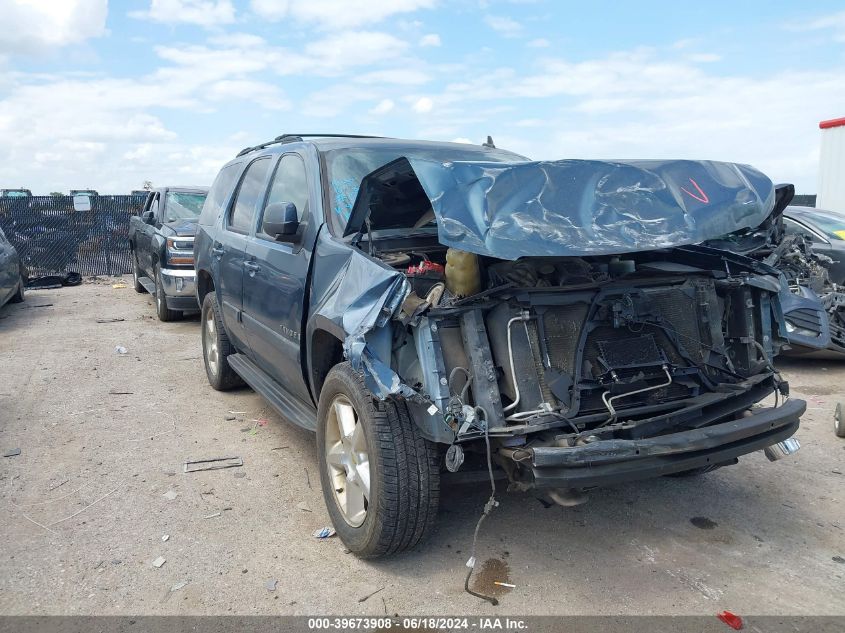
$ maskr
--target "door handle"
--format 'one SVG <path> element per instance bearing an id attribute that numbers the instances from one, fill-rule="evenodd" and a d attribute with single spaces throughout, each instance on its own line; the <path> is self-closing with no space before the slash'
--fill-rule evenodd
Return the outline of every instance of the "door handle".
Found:
<path id="1" fill-rule="evenodd" d="M 249 262 L 249 261 L 244 263 L 245 268 L 249 271 L 249 276 L 254 276 L 256 272 L 260 271 L 260 266 L 252 262 Z"/>

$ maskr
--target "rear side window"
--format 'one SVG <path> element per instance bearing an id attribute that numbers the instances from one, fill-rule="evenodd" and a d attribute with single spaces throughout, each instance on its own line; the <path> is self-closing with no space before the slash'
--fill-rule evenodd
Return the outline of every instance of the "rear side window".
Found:
<path id="1" fill-rule="evenodd" d="M 213 225 L 221 210 L 228 200 L 231 193 L 234 187 L 241 169 L 242 163 L 234 163 L 223 168 L 218 174 L 207 196 L 200 215 L 199 224 L 206 225 Z"/>
<path id="2" fill-rule="evenodd" d="M 234 203 L 231 210 L 227 229 L 242 233 L 249 233 L 252 224 L 255 211 L 259 198 L 263 197 L 265 181 L 271 162 L 268 157 L 259 159 L 250 164 L 243 177 Z"/>

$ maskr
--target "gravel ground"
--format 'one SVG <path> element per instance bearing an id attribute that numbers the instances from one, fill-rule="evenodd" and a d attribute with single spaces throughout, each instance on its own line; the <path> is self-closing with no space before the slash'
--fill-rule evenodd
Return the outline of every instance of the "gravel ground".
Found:
<path id="1" fill-rule="evenodd" d="M 320 492 L 313 435 L 283 421 L 250 389 L 218 394 L 208 386 L 202 365 L 198 319 L 166 324 L 156 321 L 150 296 L 135 294 L 127 277 L 125 289 L 104 280 L 77 287 L 29 292 L 25 303 L 0 308 L 0 449 L 21 448 L 19 456 L 0 458 L 0 540 L 3 554 L 0 575 L 0 613 L 7 614 L 521 614 L 709 614 L 727 608 L 738 614 L 845 615 L 845 559 L 845 442 L 832 434 L 832 414 L 837 398 L 845 399 L 845 362 L 781 361 L 795 395 L 809 400 L 798 436 L 803 447 L 796 456 L 771 464 L 759 452 L 742 459 L 740 464 L 698 478 L 656 480 L 595 492 L 586 504 L 575 508 L 546 507 L 531 494 L 501 494 L 501 503 L 482 528 L 478 556 L 486 564 L 481 582 L 509 581 L 496 608 L 462 592 L 472 530 L 490 489 L 481 485 L 446 488 L 436 533 L 415 550 L 386 561 L 363 562 L 346 553 L 339 539 L 316 540 L 311 533 L 329 523 Z M 183 461 L 231 455 L 244 458 L 242 467 L 183 475 Z"/>

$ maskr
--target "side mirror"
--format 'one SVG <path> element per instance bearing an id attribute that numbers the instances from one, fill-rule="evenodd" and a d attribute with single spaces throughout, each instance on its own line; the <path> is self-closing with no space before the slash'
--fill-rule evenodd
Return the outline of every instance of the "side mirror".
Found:
<path id="1" fill-rule="evenodd" d="M 154 223 L 155 219 L 154 213 L 151 211 L 144 211 L 141 216 L 142 221 L 146 224 L 150 224 L 150 225 Z"/>
<path id="2" fill-rule="evenodd" d="M 271 236 L 278 241 L 289 242 L 294 240 L 299 226 L 298 215 L 295 204 L 290 202 L 272 203 L 265 210 L 262 225 L 262 231 L 266 234 Z"/>

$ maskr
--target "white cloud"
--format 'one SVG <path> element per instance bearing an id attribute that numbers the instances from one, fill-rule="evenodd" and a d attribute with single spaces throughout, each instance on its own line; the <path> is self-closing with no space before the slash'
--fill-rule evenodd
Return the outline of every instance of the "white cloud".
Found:
<path id="1" fill-rule="evenodd" d="M 431 33 L 425 35 L 420 39 L 419 44 L 420 47 L 437 47 L 441 46 L 441 39 L 439 35 L 435 33 Z"/>
<path id="2" fill-rule="evenodd" d="M 279 21 L 289 17 L 298 22 L 311 24 L 318 28 L 329 30 L 345 28 L 369 27 L 393 15 L 411 13 L 421 9 L 429 9 L 435 6 L 437 0 L 251 0 L 250 4 L 253 11 L 262 18 L 273 21 Z"/>
<path id="3" fill-rule="evenodd" d="M 235 8 L 230 0 L 150 0 L 150 6 L 148 10 L 131 12 L 129 16 L 140 19 L 145 19 L 171 25 L 179 23 L 195 24 L 206 28 L 235 22 Z"/>
<path id="4" fill-rule="evenodd" d="M 547 39 L 543 38 L 537 38 L 527 42 L 526 46 L 532 48 L 548 48 L 551 44 Z"/>
<path id="5" fill-rule="evenodd" d="M 243 79 L 239 80 L 226 79 L 216 82 L 210 85 L 205 93 L 210 100 L 217 101 L 234 101 L 243 100 L 258 104 L 268 110 L 287 110 L 291 109 L 291 103 L 277 86 L 263 82 Z"/>
<path id="6" fill-rule="evenodd" d="M 187 47 L 161 47 L 155 50 L 169 64 L 146 75 L 118 78 L 79 74 L 55 75 L 15 73 L 2 81 L 4 95 L 0 99 L 0 163 L 3 167 L 3 179 L 30 183 L 47 191 L 89 185 L 92 173 L 97 176 L 96 189 L 118 193 L 140 185 L 145 178 L 164 183 L 179 180 L 208 184 L 224 161 L 246 143 L 209 136 L 210 147 L 189 146 L 153 112 L 165 109 L 184 109 L 197 119 L 228 103 L 236 103 L 244 120 L 255 119 L 258 114 L 289 108 L 291 104 L 277 84 L 260 80 L 255 74 L 274 70 L 269 65 L 278 61 L 278 50 L 265 59 L 267 46 L 260 38 L 229 36 L 227 48 Z"/>
<path id="7" fill-rule="evenodd" d="M 517 21 L 507 16 L 486 15 L 484 19 L 485 23 L 491 28 L 505 37 L 515 37 L 521 34 L 523 30 L 523 25 Z"/>
<path id="8" fill-rule="evenodd" d="M 818 122 L 845 103 L 845 69 L 840 66 L 818 71 L 783 71 L 761 76 L 721 75 L 705 66 L 645 48 L 575 63 L 562 59 L 543 60 L 535 73 L 524 75 L 510 68 L 474 73 L 472 80 L 449 85 L 443 93 L 430 95 L 438 104 L 438 125 L 444 129 L 464 134 L 472 130 L 485 131 L 477 124 L 466 120 L 467 114 L 492 103 L 515 101 L 525 110 L 548 112 L 543 121 L 517 118 L 512 125 L 500 117 L 498 128 L 492 129 L 498 145 L 537 158 L 707 158 L 753 164 L 776 181 L 794 181 L 802 191 L 814 192 L 817 163 Z"/>
<path id="9" fill-rule="evenodd" d="M 107 14 L 107 0 L 63 0 L 59 2 L 48 0 L 0 0 L 0 15 L 2 19 L 0 26 L 0 53 L 37 53 L 46 48 L 60 47 L 81 42 L 104 34 Z"/>
<path id="10" fill-rule="evenodd" d="M 431 81 L 431 76 L 426 72 L 419 70 L 409 69 L 403 68 L 376 70 L 357 75 L 353 79 L 353 81 L 360 84 L 375 85 L 403 85 L 407 86 L 424 84 Z"/>
<path id="11" fill-rule="evenodd" d="M 413 110 L 418 113 L 429 113 L 433 108 L 434 103 L 432 99 L 428 97 L 421 97 L 417 99 L 413 105 Z"/>
<path id="12" fill-rule="evenodd" d="M 408 44 L 392 35 L 375 31 L 346 31 L 334 36 L 312 41 L 301 52 L 270 45 L 260 37 L 242 34 L 220 36 L 209 41 L 219 46 L 196 45 L 180 46 L 160 46 L 155 49 L 159 56 L 178 65 L 180 75 L 187 69 L 191 69 L 190 77 L 216 76 L 222 74 L 244 74 L 268 70 L 280 75 L 299 75 L 340 76 L 351 68 L 370 65 L 397 57 L 407 48 Z"/>
<path id="13" fill-rule="evenodd" d="M 722 59 L 721 55 L 713 53 L 699 53 L 695 54 L 691 54 L 686 58 L 690 61 L 696 63 L 711 63 L 720 61 Z"/>
<path id="14" fill-rule="evenodd" d="M 312 60 L 328 74 L 338 74 L 343 69 L 355 66 L 366 65 L 400 55 L 407 47 L 407 43 L 387 33 L 372 31 L 347 31 L 308 44 L 305 48 L 306 58 Z"/>
<path id="15" fill-rule="evenodd" d="M 390 99 L 383 99 L 373 108 L 369 110 L 370 114 L 377 115 L 381 115 L 386 114 L 393 110 L 395 105 L 394 101 Z"/>
<path id="16" fill-rule="evenodd" d="M 803 22 L 786 24 L 787 30 L 802 31 L 828 31 L 832 32 L 834 40 L 845 43 L 845 11 L 842 11 Z"/>

